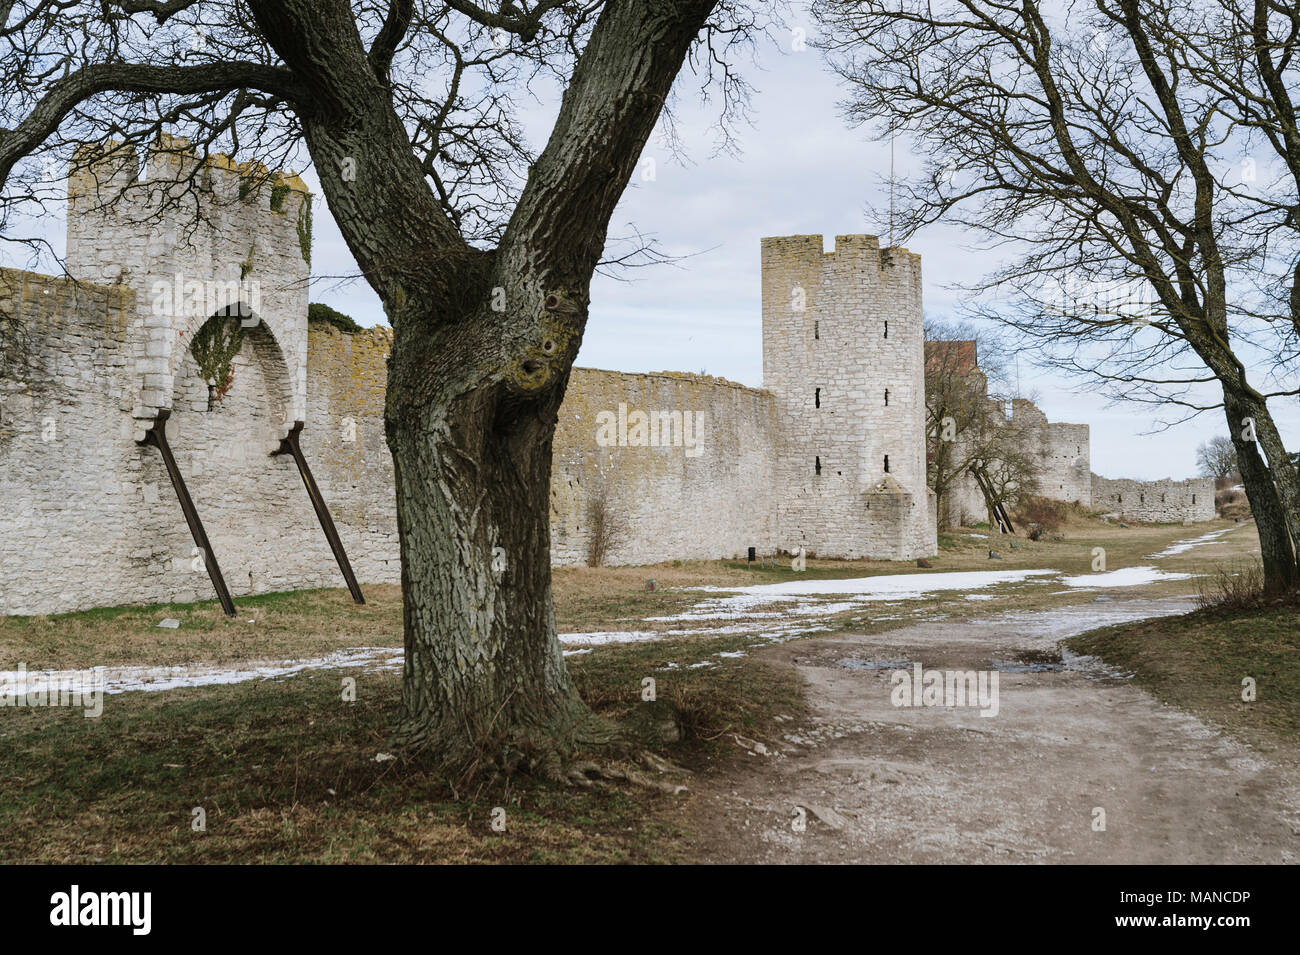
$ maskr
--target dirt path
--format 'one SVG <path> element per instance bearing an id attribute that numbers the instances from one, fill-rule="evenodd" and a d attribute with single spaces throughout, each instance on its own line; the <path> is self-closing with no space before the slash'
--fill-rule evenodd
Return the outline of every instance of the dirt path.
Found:
<path id="1" fill-rule="evenodd" d="M 1144 691 L 1079 659 L 1062 659 L 1058 640 L 1095 627 L 1191 609 L 1184 600 L 1120 599 L 1064 609 L 922 623 L 881 634 L 798 641 L 767 650 L 768 659 L 796 667 L 807 682 L 810 717 L 790 726 L 776 753 L 749 755 L 741 769 L 697 780 L 693 806 L 701 862 L 1116 863 L 1279 863 L 1300 861 L 1300 791 L 1297 767 L 1281 768 L 1186 713 L 1167 707 Z M 998 714 L 981 718 L 979 708 L 901 707 L 891 704 L 891 672 L 919 663 L 927 670 L 998 670 Z M 1094 831 L 1094 808 L 1105 809 L 1105 831 Z M 805 831 L 795 831 L 801 806 Z"/>

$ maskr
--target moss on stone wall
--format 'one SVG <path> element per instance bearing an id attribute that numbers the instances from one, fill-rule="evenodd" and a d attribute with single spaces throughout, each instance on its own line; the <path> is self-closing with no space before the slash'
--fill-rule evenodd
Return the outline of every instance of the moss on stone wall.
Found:
<path id="1" fill-rule="evenodd" d="M 361 326 L 351 317 L 323 303 L 310 303 L 308 307 L 308 323 L 324 323 L 332 326 L 345 334 L 354 334 L 363 330 Z"/>
<path id="2" fill-rule="evenodd" d="M 191 341 L 190 350 L 198 366 L 200 375 L 209 387 L 209 409 L 216 402 L 221 401 L 233 383 L 235 358 L 243 346 L 243 326 L 238 318 L 214 317 L 202 326 Z"/>
<path id="3" fill-rule="evenodd" d="M 310 267 L 311 261 L 312 224 L 311 199 L 310 195 L 304 195 L 299 210 L 297 224 L 297 233 L 300 251 L 304 262 Z"/>

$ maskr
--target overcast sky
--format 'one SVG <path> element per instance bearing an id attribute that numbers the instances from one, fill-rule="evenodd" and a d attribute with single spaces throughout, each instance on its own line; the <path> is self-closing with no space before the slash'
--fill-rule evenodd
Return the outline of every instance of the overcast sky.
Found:
<path id="1" fill-rule="evenodd" d="M 751 126 L 736 129 L 740 155 L 715 155 L 717 108 L 697 103 L 696 83 L 682 83 L 677 110 L 679 135 L 689 152 L 686 165 L 674 160 L 656 135 L 642 157 L 655 159 L 653 181 L 636 176 L 611 221 L 611 236 L 628 235 L 633 225 L 682 262 L 634 271 L 630 284 L 599 276 L 594 284 L 591 313 L 578 363 L 586 366 L 637 372 L 663 370 L 712 373 L 752 386 L 762 386 L 759 238 L 766 236 L 821 233 L 830 249 L 836 234 L 869 232 L 887 239 L 888 223 L 868 220 L 866 206 L 879 197 L 889 169 L 889 146 L 845 125 L 835 105 L 844 94 L 814 48 L 793 52 L 787 37 L 780 45 L 764 45 L 746 74 L 755 88 Z M 1022 393 L 1034 394 L 1050 420 L 1090 424 L 1092 470 L 1109 477 L 1182 478 L 1195 474 L 1195 448 L 1208 437 L 1227 431 L 1220 411 L 1156 434 L 1158 410 L 1142 405 L 1107 406 L 1089 387 L 1034 368 L 1031 356 L 1023 353 L 1018 363 Z M 970 282 L 996 266 L 996 260 L 977 251 L 973 238 L 939 225 L 910 238 L 906 246 L 922 255 L 925 314 L 939 318 L 951 316 L 961 294 L 954 284 Z M 312 301 L 325 301 L 368 326 L 385 321 L 379 301 L 362 280 L 343 284 L 330 277 L 355 273 L 355 267 L 309 171 L 304 175 L 316 193 Z M 542 92 L 543 104 L 522 117 L 534 148 L 544 145 L 558 98 Z M 1295 400 L 1271 404 L 1290 447 L 1300 446 L 1300 411 Z M 896 157 L 899 175 L 906 174 L 908 158 L 901 146 Z"/>
<path id="2" fill-rule="evenodd" d="M 637 372 L 664 370 L 707 372 L 753 386 L 762 385 L 759 239 L 764 236 L 822 233 L 829 251 L 835 234 L 869 232 L 887 237 L 888 223 L 868 221 L 866 206 L 877 197 L 889 169 L 889 147 L 846 125 L 835 105 L 844 95 L 816 50 L 795 51 L 764 46 L 747 75 L 754 87 L 752 126 L 737 129 L 741 150 L 738 156 L 714 155 L 716 109 L 699 105 L 683 83 L 677 110 L 679 133 L 689 152 L 688 165 L 673 160 L 657 135 L 642 156 L 655 159 L 653 182 L 636 175 L 613 218 L 610 236 L 629 234 L 631 225 L 655 238 L 665 252 L 689 259 L 633 272 L 631 283 L 598 277 L 594 285 L 592 309 L 578 363 L 585 366 Z M 1227 431 L 1220 411 L 1154 435 L 1158 411 L 1143 405 L 1108 406 L 1085 386 L 1035 368 L 1026 355 L 1019 363 L 1023 392 L 1034 392 L 1050 420 L 1090 424 L 1093 471 L 1110 477 L 1184 478 L 1195 474 L 1195 449 L 1206 438 Z M 997 263 L 975 249 L 975 241 L 953 230 L 937 227 L 914 236 L 906 245 L 922 255 L 925 312 L 934 318 L 951 315 L 960 294 L 953 284 L 974 280 Z M 312 299 L 326 301 L 367 325 L 384 321 L 378 299 L 359 281 L 341 289 L 332 283 L 317 284 Z M 353 265 L 327 210 L 319 209 L 312 269 L 321 274 L 341 274 Z M 1291 446 L 1300 445 L 1300 419 L 1295 402 L 1272 404 Z M 544 144 L 554 109 L 540 107 L 526 118 L 534 147 Z M 908 159 L 900 148 L 894 159 L 900 176 Z"/>

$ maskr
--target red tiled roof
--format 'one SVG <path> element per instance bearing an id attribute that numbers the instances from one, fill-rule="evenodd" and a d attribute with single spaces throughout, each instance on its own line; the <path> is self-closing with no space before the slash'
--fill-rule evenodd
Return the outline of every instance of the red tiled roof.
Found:
<path id="1" fill-rule="evenodd" d="M 925 341 L 925 362 L 928 371 L 940 371 L 952 374 L 967 375 L 978 368 L 976 348 L 976 340 L 956 340 L 954 341 Z"/>

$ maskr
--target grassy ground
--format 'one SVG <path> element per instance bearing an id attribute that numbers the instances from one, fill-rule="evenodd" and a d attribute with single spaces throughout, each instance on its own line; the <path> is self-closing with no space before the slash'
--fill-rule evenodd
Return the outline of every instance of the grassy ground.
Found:
<path id="1" fill-rule="evenodd" d="M 1096 656 L 1133 675 L 1134 679 L 1165 701 L 1192 712 L 1244 738 L 1267 753 L 1279 750 L 1293 753 L 1300 740 L 1300 604 L 1248 610 L 1203 610 L 1186 616 L 1152 620 L 1096 630 L 1066 641 L 1071 650 Z M 1242 680 L 1248 676 L 1256 681 L 1256 699 L 1252 702 L 1242 701 Z"/>
<path id="2" fill-rule="evenodd" d="M 226 618 L 216 600 L 190 604 L 168 604 L 107 608 L 60 615 L 0 618 L 0 669 L 22 660 L 29 669 L 146 664 L 168 665 L 199 661 L 225 663 L 247 660 L 319 656 L 344 647 L 401 645 L 401 616 L 400 587 L 388 585 L 366 586 L 366 606 L 356 606 L 345 589 L 309 590 L 242 597 L 237 601 L 237 617 Z M 181 622 L 178 629 L 158 628 L 158 622 L 171 617 Z"/>
<path id="3" fill-rule="evenodd" d="M 399 759 L 379 761 L 399 707 L 399 674 L 318 671 L 284 679 L 109 697 L 100 719 L 85 719 L 77 709 L 0 709 L 0 862 L 118 861 L 666 862 L 681 858 L 690 835 L 680 824 L 681 798 L 635 789 L 592 792 L 527 783 L 489 792 L 451 793 L 442 781 Z M 271 660 L 319 655 L 350 646 L 401 646 L 398 588 L 370 586 L 365 607 L 355 607 L 342 589 L 239 598 L 239 617 L 227 621 L 214 603 L 112 609 L 46 617 L 0 618 L 0 670 L 23 662 L 30 669 L 126 664 Z M 780 719 L 801 715 L 801 690 L 792 674 L 743 655 L 756 644 L 753 635 L 728 635 L 602 646 L 568 661 L 587 702 L 604 715 L 674 729 L 681 739 L 663 744 L 664 755 L 699 773 L 742 752 L 731 739 L 772 737 Z M 566 568 L 555 571 L 557 614 L 562 632 L 663 628 L 641 618 L 679 613 L 703 596 L 686 588 L 703 584 L 739 586 L 799 578 L 1049 567 L 1080 574 L 1090 571 L 1095 547 L 1105 547 L 1108 569 L 1152 562 L 1144 555 L 1231 524 L 1128 528 L 1078 521 L 1058 540 L 993 543 L 1005 560 L 988 559 L 989 541 L 960 532 L 946 538 L 930 572 L 902 563 L 810 561 L 807 573 L 749 567 L 742 562 L 691 562 L 636 568 Z M 1054 585 L 988 587 L 989 600 L 973 606 L 956 593 L 871 612 L 855 611 L 832 623 L 859 632 L 899 625 L 912 615 L 960 614 L 1092 600 L 1093 594 Z M 1254 529 L 1243 526 L 1217 542 L 1158 562 L 1167 569 L 1194 572 L 1248 546 Z M 641 703 L 642 679 L 655 678 L 658 703 Z M 357 700 L 342 701 L 341 677 L 357 677 Z M 194 808 L 206 811 L 206 832 L 190 827 Z M 505 809 L 506 832 L 491 829 L 492 812 Z M 1146 590 L 1188 593 L 1188 580 Z M 177 630 L 156 628 L 163 616 L 182 621 Z M 1259 677 L 1263 702 L 1278 684 Z M 645 592 L 646 578 L 657 579 L 660 590 Z"/>
<path id="4" fill-rule="evenodd" d="M 682 857 L 687 837 L 677 820 L 682 798 L 636 788 L 587 791 L 526 782 L 488 791 L 453 793 L 435 776 L 399 758 L 380 761 L 401 700 L 399 674 L 348 672 L 357 678 L 356 702 L 343 702 L 341 673 L 310 673 L 291 678 L 157 693 L 127 693 L 108 698 L 102 718 L 86 719 L 79 710 L 22 708 L 0 710 L 0 863 L 263 862 L 531 863 L 672 862 Z M 602 715 L 676 724 L 682 739 L 662 746 L 665 756 L 698 771 L 731 751 L 722 734 L 766 735 L 776 716 L 797 716 L 803 709 L 793 675 L 753 660 L 714 661 L 713 653 L 740 641 L 707 644 L 654 643 L 612 647 L 571 660 L 571 669 L 586 699 Z M 641 703 L 642 678 L 656 678 L 658 702 Z M 504 809 L 505 832 L 492 830 L 493 811 Z M 192 829 L 195 808 L 205 811 L 206 831 Z"/>

